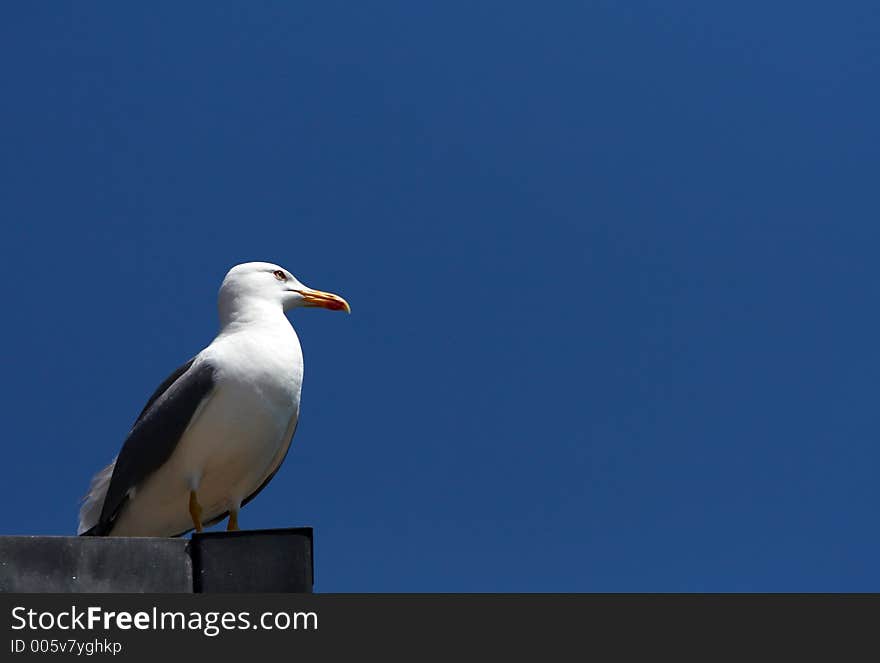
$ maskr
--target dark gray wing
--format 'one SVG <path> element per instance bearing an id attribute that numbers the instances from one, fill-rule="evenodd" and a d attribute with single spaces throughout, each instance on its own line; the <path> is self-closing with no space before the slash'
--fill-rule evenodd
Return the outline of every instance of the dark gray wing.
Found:
<path id="1" fill-rule="evenodd" d="M 173 372 L 153 393 L 132 428 L 117 458 L 98 523 L 85 534 L 100 536 L 109 534 L 116 519 L 126 504 L 130 491 L 138 486 L 161 466 L 171 455 L 199 406 L 214 388 L 214 368 L 204 360 L 194 367 L 195 357 Z"/>

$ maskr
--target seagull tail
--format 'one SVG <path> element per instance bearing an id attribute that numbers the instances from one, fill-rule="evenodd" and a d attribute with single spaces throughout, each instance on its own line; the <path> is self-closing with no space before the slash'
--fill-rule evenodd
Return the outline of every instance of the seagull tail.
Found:
<path id="1" fill-rule="evenodd" d="M 99 532 L 99 522 L 104 502 L 115 467 L 116 458 L 112 462 L 93 477 L 87 493 L 84 497 L 79 513 L 79 520 L 77 534 L 86 536 L 106 534 L 106 532 Z"/>

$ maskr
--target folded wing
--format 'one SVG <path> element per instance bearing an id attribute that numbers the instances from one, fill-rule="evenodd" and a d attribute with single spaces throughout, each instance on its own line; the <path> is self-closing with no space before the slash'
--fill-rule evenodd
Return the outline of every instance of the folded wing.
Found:
<path id="1" fill-rule="evenodd" d="M 104 536 L 110 534 L 116 520 L 123 511 L 130 496 L 143 482 L 168 460 L 199 408 L 209 399 L 214 387 L 214 368 L 207 361 L 196 356 L 178 368 L 156 389 L 139 415 L 115 461 L 95 476 L 80 512 L 79 535 Z"/>

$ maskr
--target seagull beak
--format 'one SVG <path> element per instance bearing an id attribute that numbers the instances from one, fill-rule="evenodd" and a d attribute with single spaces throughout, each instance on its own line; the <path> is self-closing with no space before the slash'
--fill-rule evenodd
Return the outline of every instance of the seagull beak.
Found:
<path id="1" fill-rule="evenodd" d="M 297 290 L 303 298 L 303 306 L 312 307 L 320 307 L 332 310 L 343 310 L 350 314 L 351 310 L 347 301 L 338 295 L 308 288 L 303 288 L 305 289 Z"/>

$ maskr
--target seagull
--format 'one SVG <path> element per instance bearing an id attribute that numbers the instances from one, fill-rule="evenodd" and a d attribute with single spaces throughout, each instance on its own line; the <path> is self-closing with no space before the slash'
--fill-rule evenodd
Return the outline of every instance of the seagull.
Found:
<path id="1" fill-rule="evenodd" d="M 180 536 L 194 529 L 197 533 L 229 516 L 227 530 L 237 530 L 239 511 L 269 483 L 286 457 L 298 420 L 303 372 L 303 358 L 299 340 L 285 313 L 297 307 L 319 307 L 350 312 L 349 304 L 338 295 L 308 288 L 283 267 L 263 261 L 235 265 L 223 279 L 218 300 L 220 331 L 210 345 L 174 371 L 152 394 L 132 427 L 116 459 L 93 477 L 79 512 L 78 534 L 94 536 Z"/>

